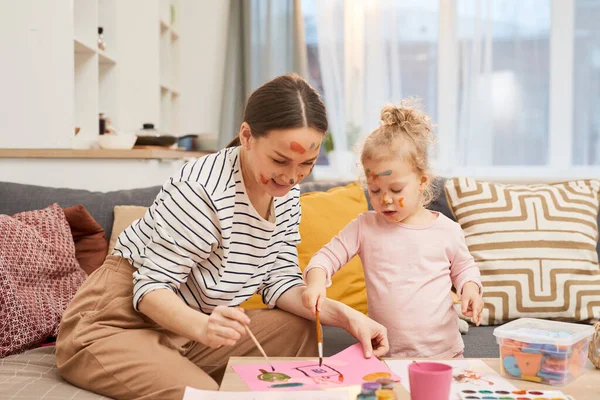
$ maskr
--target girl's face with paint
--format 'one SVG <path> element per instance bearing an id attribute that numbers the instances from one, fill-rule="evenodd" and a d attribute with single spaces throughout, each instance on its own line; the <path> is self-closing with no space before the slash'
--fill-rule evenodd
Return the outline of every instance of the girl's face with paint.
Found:
<path id="1" fill-rule="evenodd" d="M 384 216 L 389 222 L 406 222 L 412 216 L 417 214 L 423 207 L 421 200 L 421 195 L 428 183 L 428 176 L 419 176 L 408 162 L 401 160 L 387 160 L 375 161 L 371 160 L 363 163 L 371 203 L 375 211 Z"/>
<path id="2" fill-rule="evenodd" d="M 318 156 L 320 147 L 324 134 L 312 128 L 304 127 L 294 129 L 270 131 L 266 136 L 257 138 L 250 136 L 242 142 L 247 151 L 249 164 L 253 175 L 257 182 L 270 196 L 277 197 L 285 196 L 293 186 L 299 183 L 310 174 Z"/>

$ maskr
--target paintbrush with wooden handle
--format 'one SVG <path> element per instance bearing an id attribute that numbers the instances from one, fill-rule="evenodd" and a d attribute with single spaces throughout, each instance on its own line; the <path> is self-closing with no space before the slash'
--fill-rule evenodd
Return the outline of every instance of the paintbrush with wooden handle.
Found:
<path id="1" fill-rule="evenodd" d="M 254 342 L 257 347 L 264 357 L 267 363 L 271 368 L 274 373 L 275 369 L 271 363 L 263 348 L 262 347 L 247 325 L 245 325 L 245 328 L 247 332 Z"/>
<path id="2" fill-rule="evenodd" d="M 323 348 L 322 331 L 322 327 L 320 323 L 319 311 L 317 309 L 316 311 L 316 326 L 317 332 L 318 350 L 319 362 L 319 366 L 322 366 L 323 356 Z"/>

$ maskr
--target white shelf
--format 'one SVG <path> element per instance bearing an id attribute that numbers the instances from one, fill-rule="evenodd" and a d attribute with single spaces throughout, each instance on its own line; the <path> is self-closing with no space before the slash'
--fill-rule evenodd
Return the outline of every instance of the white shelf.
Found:
<path id="1" fill-rule="evenodd" d="M 179 90 L 167 84 L 163 84 L 165 83 L 161 84 L 160 85 L 161 92 L 162 91 L 168 92 L 173 94 L 178 95 L 180 94 Z"/>
<path id="2" fill-rule="evenodd" d="M 159 52 L 160 90 L 160 120 L 158 125 L 162 131 L 176 134 L 180 133 L 180 69 L 180 33 L 177 22 L 179 15 L 179 0 L 160 0 L 159 13 Z"/>
<path id="3" fill-rule="evenodd" d="M 169 24 L 165 21 L 161 19 L 159 23 L 160 25 L 160 29 L 161 33 L 165 33 L 169 31 Z"/>
<path id="4" fill-rule="evenodd" d="M 98 52 L 99 56 L 99 60 L 100 64 L 114 65 L 116 64 L 116 60 L 105 52 L 100 50 Z"/>
<path id="5" fill-rule="evenodd" d="M 74 49 L 75 53 L 94 54 L 98 51 L 96 47 L 86 43 L 78 38 L 74 38 Z"/>
<path id="6" fill-rule="evenodd" d="M 73 0 L 74 36 L 79 39 L 81 43 L 85 43 L 89 45 L 93 44 L 97 38 L 98 6 L 98 0 Z"/>
<path id="7" fill-rule="evenodd" d="M 74 87 L 75 97 L 73 126 L 80 127 L 82 135 L 93 136 L 98 134 L 98 114 L 102 112 L 117 130 L 132 130 L 140 127 L 143 122 L 152 122 L 162 131 L 175 134 L 180 133 L 180 54 L 181 32 L 176 20 L 179 15 L 179 0 L 157 0 L 154 7 L 144 8 L 147 0 L 72 0 L 74 24 L 73 45 L 75 62 Z M 101 50 L 97 45 L 99 27 L 103 27 L 103 37 L 107 50 Z M 129 24 L 132 17 L 139 18 L 141 23 L 133 33 Z M 139 99 L 133 105 L 132 99 Z"/>

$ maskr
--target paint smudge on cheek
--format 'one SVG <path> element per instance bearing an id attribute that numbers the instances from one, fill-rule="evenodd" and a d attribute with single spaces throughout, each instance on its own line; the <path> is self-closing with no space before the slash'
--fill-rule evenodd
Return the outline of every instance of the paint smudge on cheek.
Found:
<path id="1" fill-rule="evenodd" d="M 310 145 L 309 149 L 312 150 L 316 147 L 316 143 L 314 142 Z"/>
<path id="2" fill-rule="evenodd" d="M 295 141 L 292 141 L 290 144 L 290 150 L 291 150 L 298 153 L 303 154 L 306 152 L 306 149 L 299 143 Z"/>
<path id="3" fill-rule="evenodd" d="M 269 181 L 268 177 L 267 179 L 261 172 L 260 176 L 260 180 L 263 185 L 266 185 Z"/>
<path id="4" fill-rule="evenodd" d="M 290 179 L 289 181 L 290 185 L 293 185 L 294 183 L 294 179 Z"/>
<path id="5" fill-rule="evenodd" d="M 403 200 L 404 202 L 404 198 L 403 197 L 399 199 L 398 202 L 400 207 L 404 207 Z"/>

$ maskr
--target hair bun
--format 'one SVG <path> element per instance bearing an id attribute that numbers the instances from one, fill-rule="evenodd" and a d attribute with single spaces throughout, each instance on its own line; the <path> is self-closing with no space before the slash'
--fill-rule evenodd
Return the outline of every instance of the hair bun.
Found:
<path id="1" fill-rule="evenodd" d="M 394 105 L 385 105 L 382 110 L 380 118 L 382 125 L 391 126 L 395 125 L 399 125 L 407 120 L 405 111 L 401 108 Z"/>
<path id="2" fill-rule="evenodd" d="M 421 110 L 420 105 L 417 100 L 409 99 L 401 102 L 398 106 L 390 104 L 383 107 L 380 118 L 382 126 L 399 127 L 403 132 L 407 133 L 414 138 L 416 136 L 425 136 L 430 137 L 432 134 L 432 125 L 429 117 Z"/>

